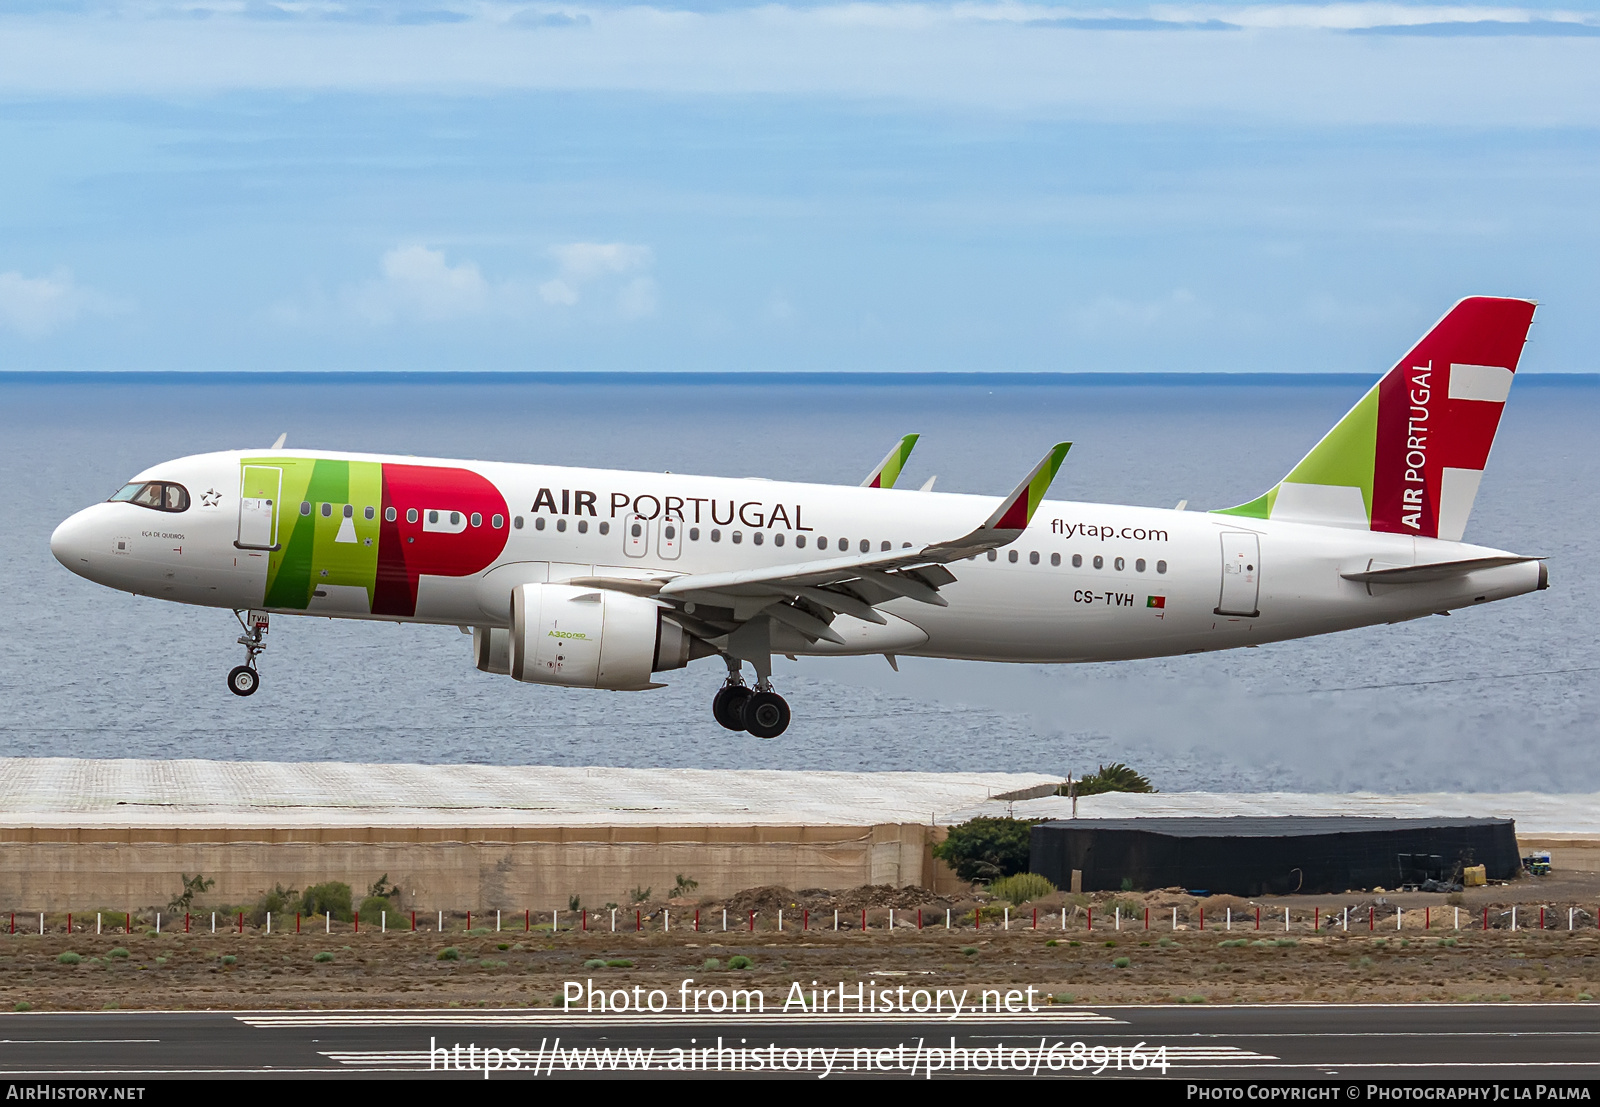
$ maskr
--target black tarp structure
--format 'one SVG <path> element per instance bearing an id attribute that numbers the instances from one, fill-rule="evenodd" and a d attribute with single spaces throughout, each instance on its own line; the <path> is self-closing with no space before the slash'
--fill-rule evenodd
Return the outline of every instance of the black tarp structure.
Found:
<path id="1" fill-rule="evenodd" d="M 1030 870 L 1067 889 L 1073 870 L 1081 870 L 1083 891 L 1119 890 L 1126 881 L 1139 890 L 1172 887 L 1242 895 L 1339 892 L 1377 887 L 1394 888 L 1431 869 L 1447 877 L 1458 863 L 1485 865 L 1490 879 L 1511 879 L 1521 867 L 1513 820 L 1494 818 L 1252 817 L 1244 816 L 1060 820 L 1033 826 L 1030 839 Z"/>

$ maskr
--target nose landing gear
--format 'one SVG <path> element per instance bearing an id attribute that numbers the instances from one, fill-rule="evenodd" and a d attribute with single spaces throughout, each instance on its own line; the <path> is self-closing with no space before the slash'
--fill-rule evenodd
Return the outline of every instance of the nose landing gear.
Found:
<path id="1" fill-rule="evenodd" d="M 267 648 L 263 640 L 269 628 L 269 618 L 266 612 L 252 611 L 243 616 L 237 609 L 234 613 L 245 633 L 237 639 L 237 643 L 245 647 L 247 654 L 246 662 L 230 670 L 227 678 L 228 688 L 233 694 L 243 697 L 252 695 L 259 686 L 259 675 L 256 668 L 256 657 Z"/>
<path id="2" fill-rule="evenodd" d="M 738 661 L 730 657 L 725 659 L 729 669 L 727 681 L 714 697 L 712 708 L 716 721 L 728 730 L 747 731 L 755 737 L 765 739 L 775 738 L 785 731 L 791 720 L 791 712 L 785 700 L 773 690 L 768 676 L 761 676 L 753 690 L 744 683 Z"/>

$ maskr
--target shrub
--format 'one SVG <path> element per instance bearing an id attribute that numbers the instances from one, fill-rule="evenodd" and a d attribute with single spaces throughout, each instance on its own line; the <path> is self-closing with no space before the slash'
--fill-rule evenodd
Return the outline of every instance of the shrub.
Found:
<path id="1" fill-rule="evenodd" d="M 279 915 L 292 912 L 300 908 L 300 894 L 297 890 L 283 888 L 282 884 L 276 884 L 274 889 L 261 893 L 254 905 L 244 908 L 245 915 L 253 925 L 259 926 L 263 924 L 268 913 Z"/>
<path id="2" fill-rule="evenodd" d="M 752 960 L 748 957 L 741 955 L 735 955 L 728 960 L 728 968 L 731 970 L 742 970 L 751 968 L 753 964 Z"/>
<path id="3" fill-rule="evenodd" d="M 644 887 L 636 886 L 628 893 L 630 902 L 636 904 L 648 903 L 652 894 L 652 887 Z"/>
<path id="4" fill-rule="evenodd" d="M 699 886 L 698 881 L 687 877 L 681 873 L 676 875 L 676 881 L 673 896 L 680 897 L 688 895 L 697 890 Z"/>
<path id="5" fill-rule="evenodd" d="M 582 911 L 581 897 L 577 894 L 573 894 L 569 896 L 569 910 L 574 913 Z"/>
<path id="6" fill-rule="evenodd" d="M 1113 967 L 1120 969 L 1124 969 L 1129 967 L 1131 963 L 1131 958 L 1124 956 L 1114 959 L 1113 963 Z"/>
<path id="7" fill-rule="evenodd" d="M 703 971 L 719 971 L 722 967 L 720 960 L 714 957 L 707 957 L 703 963 L 702 968 Z"/>
<path id="8" fill-rule="evenodd" d="M 67 951 L 60 954 L 57 959 L 59 963 L 71 965 L 75 965 L 81 962 L 82 958 L 78 953 L 71 951 Z"/>
<path id="9" fill-rule="evenodd" d="M 605 967 L 614 968 L 633 968 L 635 963 L 627 959 L 610 959 L 605 962 Z"/>
<path id="10" fill-rule="evenodd" d="M 452 946 L 440 950 L 436 956 L 436 960 L 443 961 L 456 961 L 460 959 L 460 952 L 458 948 Z"/>
<path id="11" fill-rule="evenodd" d="M 208 891 L 214 886 L 215 880 L 199 874 L 192 877 L 179 873 L 183 889 L 168 903 L 167 908 L 171 913 L 188 912 L 191 908 L 195 897 Z"/>
<path id="12" fill-rule="evenodd" d="M 231 966 L 236 964 L 237 960 L 236 956 L 231 954 L 221 956 L 220 961 L 223 966 Z"/>
<path id="13" fill-rule="evenodd" d="M 32 1004 L 25 1000 L 23 1001 L 19 1001 L 14 1005 L 14 1010 L 18 1012 L 26 1012 L 32 1010 Z"/>
<path id="14" fill-rule="evenodd" d="M 312 959 L 316 963 L 328 963 L 334 961 L 335 957 L 333 953 L 329 951 L 322 951 L 315 954 Z"/>
<path id="15" fill-rule="evenodd" d="M 131 955 L 125 947 L 117 947 L 112 949 L 108 952 L 107 956 L 111 958 L 126 959 Z"/>
<path id="16" fill-rule="evenodd" d="M 300 898 L 297 909 L 306 915 L 328 914 L 337 921 L 348 922 L 352 920 L 352 910 L 353 892 L 348 884 L 336 881 L 330 881 L 308 887 Z M 363 901 L 363 910 L 367 902 Z"/>
<path id="17" fill-rule="evenodd" d="M 933 847 L 933 855 L 948 864 L 963 881 L 993 880 L 1026 871 L 1029 858 L 1029 835 L 1033 821 L 1008 818 L 978 817 L 950 828 L 947 837 Z"/>
<path id="18" fill-rule="evenodd" d="M 404 920 L 409 926 L 409 914 L 401 911 L 391 899 L 378 896 L 368 896 L 360 903 L 360 914 L 366 924 L 384 926 L 384 912 L 390 916 L 389 921 Z M 335 913 L 334 918 L 339 919 L 339 915 Z"/>
<path id="19" fill-rule="evenodd" d="M 506 951 L 511 948 L 510 944 L 502 942 L 497 944 L 496 949 L 502 951 Z"/>
<path id="20" fill-rule="evenodd" d="M 979 952 L 977 947 L 971 946 L 963 946 L 960 951 L 964 954 L 970 956 L 976 955 Z"/>
<path id="21" fill-rule="evenodd" d="M 587 959 L 583 964 L 583 968 L 589 970 L 602 969 L 606 967 L 606 960 L 598 958 Z"/>
<path id="22" fill-rule="evenodd" d="M 1077 997 L 1073 994 L 1069 993 L 1057 993 L 1050 997 L 1052 1004 L 1071 1004 L 1075 1002 Z"/>
<path id="23" fill-rule="evenodd" d="M 1052 894 L 1057 891 L 1053 883 L 1043 876 L 1029 872 L 1022 872 L 993 881 L 989 886 L 989 894 L 1018 905 Z"/>

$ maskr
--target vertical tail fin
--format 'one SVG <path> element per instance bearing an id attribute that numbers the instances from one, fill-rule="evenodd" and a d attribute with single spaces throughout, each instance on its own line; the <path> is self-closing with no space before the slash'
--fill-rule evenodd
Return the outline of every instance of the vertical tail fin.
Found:
<path id="1" fill-rule="evenodd" d="M 906 435 L 900 439 L 879 464 L 861 483 L 861 487 L 886 488 L 893 487 L 920 436 L 914 433 Z"/>
<path id="2" fill-rule="evenodd" d="M 1387 373 L 1278 485 L 1253 501 L 1220 512 L 1240 516 L 1349 527 L 1459 541 L 1462 537 L 1536 306 L 1531 300 L 1471 296 L 1459 302 Z"/>

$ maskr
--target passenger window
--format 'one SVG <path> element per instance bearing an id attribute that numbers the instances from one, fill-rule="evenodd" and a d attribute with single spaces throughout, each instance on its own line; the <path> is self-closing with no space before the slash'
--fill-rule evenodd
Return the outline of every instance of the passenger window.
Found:
<path id="1" fill-rule="evenodd" d="M 451 511 L 449 521 L 451 526 L 458 526 L 461 521 L 461 513 L 456 511 Z"/>
<path id="2" fill-rule="evenodd" d="M 1125 559 L 1121 557 L 1117 557 L 1114 562 L 1114 567 L 1116 571 L 1123 571 L 1125 567 Z"/>
<path id="3" fill-rule="evenodd" d="M 491 524 L 493 529 L 501 529 L 504 524 L 504 518 L 501 514 L 496 514 L 492 517 Z"/>
<path id="4" fill-rule="evenodd" d="M 372 521 L 375 517 L 375 509 L 371 506 L 366 506 L 364 509 L 364 518 L 368 521 Z"/>
<path id="5" fill-rule="evenodd" d="M 997 553 L 994 549 L 987 550 L 987 559 L 994 562 L 997 558 Z"/>
<path id="6" fill-rule="evenodd" d="M 310 502 L 302 502 L 300 509 L 300 514 L 303 516 L 309 516 L 312 511 L 312 506 Z"/>
<path id="7" fill-rule="evenodd" d="M 560 518 L 556 520 L 556 530 L 559 532 L 565 532 L 567 525 L 567 520 L 564 518 Z"/>
<path id="8" fill-rule="evenodd" d="M 587 533 L 588 527 L 587 521 L 580 519 L 577 524 L 578 532 L 580 533 Z"/>
<path id="9" fill-rule="evenodd" d="M 775 533 L 773 536 L 773 543 L 777 546 L 783 546 L 785 541 L 785 535 L 781 533 Z"/>
<path id="10" fill-rule="evenodd" d="M 418 510 L 414 508 L 407 510 L 406 517 L 406 521 L 410 524 L 414 524 L 418 522 Z"/>
<path id="11" fill-rule="evenodd" d="M 439 519 L 439 514 L 437 510 L 430 510 L 428 513 L 428 523 L 433 524 L 437 524 Z"/>
<path id="12" fill-rule="evenodd" d="M 689 539 L 692 541 L 698 541 L 700 538 L 700 532 L 698 527 L 691 527 L 688 533 Z"/>
<path id="13" fill-rule="evenodd" d="M 867 553 L 870 549 L 870 541 L 866 539 L 860 539 L 858 548 L 860 553 Z"/>
<path id="14" fill-rule="evenodd" d="M 1016 550 L 1008 551 L 1008 562 L 1015 564 L 1018 560 L 1018 553 Z"/>
<path id="15" fill-rule="evenodd" d="M 1093 559 L 1093 567 L 1098 570 L 1103 568 L 1104 564 L 1103 556 L 1097 555 Z"/>
<path id="16" fill-rule="evenodd" d="M 470 525 L 475 528 L 482 525 L 482 517 L 481 513 L 473 512 L 470 517 Z"/>
<path id="17" fill-rule="evenodd" d="M 1083 559 L 1081 554 L 1073 554 L 1071 561 L 1072 567 L 1077 568 L 1081 568 L 1083 563 Z"/>
<path id="18" fill-rule="evenodd" d="M 330 518 L 332 514 L 332 503 L 325 502 L 321 504 L 320 512 L 323 518 Z"/>
<path id="19" fill-rule="evenodd" d="M 1145 559 L 1141 558 L 1135 561 L 1135 570 L 1140 573 L 1146 572 L 1146 563 Z"/>
<path id="20" fill-rule="evenodd" d="M 630 525 L 630 533 L 632 538 L 639 538 L 642 534 L 642 525 L 637 522 Z"/>
<path id="21" fill-rule="evenodd" d="M 819 536 L 817 539 L 817 548 L 820 550 L 826 550 L 828 547 L 828 539 L 824 536 Z"/>
<path id="22" fill-rule="evenodd" d="M 535 519 L 535 529 L 541 531 L 545 529 L 546 525 L 546 519 L 542 516 L 537 516 Z"/>
<path id="23" fill-rule="evenodd" d="M 881 542 L 880 551 L 883 552 L 889 551 L 892 547 L 891 542 L 887 541 Z"/>
<path id="24" fill-rule="evenodd" d="M 353 519 L 354 513 L 353 505 L 349 504 L 344 504 L 342 511 L 343 517 L 347 519 Z"/>
<path id="25" fill-rule="evenodd" d="M 847 553 L 849 549 L 849 539 L 841 538 L 836 540 L 836 543 L 838 550 L 843 553 Z"/>
<path id="26" fill-rule="evenodd" d="M 609 522 L 601 521 L 598 525 L 598 532 L 602 535 L 608 535 L 610 529 Z"/>
<path id="27" fill-rule="evenodd" d="M 795 536 L 795 543 L 798 548 L 804 548 L 807 543 L 807 537 L 803 534 Z"/>
<path id="28" fill-rule="evenodd" d="M 1156 564 L 1156 570 L 1158 574 L 1165 574 L 1167 571 L 1167 564 L 1165 560 L 1158 560 Z"/>
<path id="29" fill-rule="evenodd" d="M 395 507 L 390 506 L 385 509 L 384 517 L 386 522 L 392 523 L 397 521 L 397 511 Z"/>
<path id="30" fill-rule="evenodd" d="M 664 534 L 666 539 L 671 540 L 675 539 L 677 535 L 677 531 L 675 526 L 669 524 L 664 527 Z"/>
<path id="31" fill-rule="evenodd" d="M 710 532 L 710 540 L 713 542 L 720 542 L 721 538 L 721 533 L 719 529 L 712 529 Z"/>
<path id="32" fill-rule="evenodd" d="M 1038 552 L 1034 551 L 1029 553 L 1029 562 L 1033 565 L 1038 565 L 1040 561 L 1040 557 Z"/>
<path id="33" fill-rule="evenodd" d="M 524 529 L 524 519 L 521 515 L 514 517 L 513 522 L 514 529 Z"/>
<path id="34" fill-rule="evenodd" d="M 1051 565 L 1054 567 L 1059 567 L 1061 563 L 1061 556 L 1058 552 L 1051 554 Z"/>
<path id="35" fill-rule="evenodd" d="M 742 532 L 736 530 L 736 531 L 731 532 L 731 541 L 735 544 L 740 544 L 742 541 Z"/>
<path id="36" fill-rule="evenodd" d="M 758 545 L 762 545 L 764 540 L 763 532 L 757 531 L 752 536 L 754 544 Z"/>

